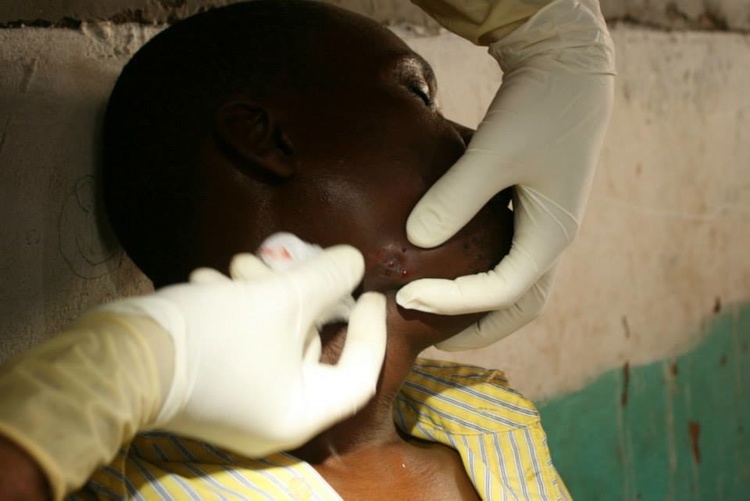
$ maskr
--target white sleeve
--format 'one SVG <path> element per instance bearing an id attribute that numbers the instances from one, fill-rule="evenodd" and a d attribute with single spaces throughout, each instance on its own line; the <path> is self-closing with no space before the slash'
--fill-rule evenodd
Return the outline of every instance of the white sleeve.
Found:
<path id="1" fill-rule="evenodd" d="M 35 459 L 47 477 L 54 499 L 62 499 L 65 494 L 82 486 L 97 467 L 111 461 L 121 446 L 156 418 L 161 406 L 163 390 L 159 370 L 155 364 L 154 351 L 170 343 L 168 334 L 150 319 L 94 311 L 81 319 L 70 329 L 35 347 L 17 359 L 0 367 L 0 433 L 11 439 Z"/>

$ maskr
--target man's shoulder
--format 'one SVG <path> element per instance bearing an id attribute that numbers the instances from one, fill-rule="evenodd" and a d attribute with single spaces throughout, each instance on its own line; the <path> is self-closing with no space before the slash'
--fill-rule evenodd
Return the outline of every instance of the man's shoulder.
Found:
<path id="1" fill-rule="evenodd" d="M 485 369 L 477 366 L 438 360 L 418 359 L 401 389 L 395 404 L 396 419 L 407 431 L 415 426 L 438 429 L 450 434 L 473 434 L 498 433 L 528 426 L 539 422 L 539 414 L 534 404 L 511 387 L 502 371 Z"/>

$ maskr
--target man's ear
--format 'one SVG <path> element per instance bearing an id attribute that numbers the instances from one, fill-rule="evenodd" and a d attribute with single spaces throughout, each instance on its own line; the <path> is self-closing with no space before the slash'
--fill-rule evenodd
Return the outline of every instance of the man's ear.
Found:
<path id="1" fill-rule="evenodd" d="M 235 100 L 224 103 L 215 114 L 214 127 L 214 135 L 225 153 L 239 160 L 245 165 L 264 171 L 268 174 L 284 178 L 292 176 L 296 170 L 296 160 L 291 142 L 273 119 L 268 111 L 259 105 L 248 101 Z"/>

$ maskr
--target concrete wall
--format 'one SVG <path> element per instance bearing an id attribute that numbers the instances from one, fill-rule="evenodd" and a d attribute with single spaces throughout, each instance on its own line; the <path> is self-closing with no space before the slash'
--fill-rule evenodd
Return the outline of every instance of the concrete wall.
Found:
<path id="1" fill-rule="evenodd" d="M 603 1 L 618 51 L 616 105 L 581 234 L 565 257 L 550 304 L 540 320 L 491 348 L 453 356 L 431 350 L 431 356 L 451 357 L 506 370 L 514 384 L 534 400 L 551 402 L 543 408 L 554 455 L 573 492 L 583 499 L 726 499 L 748 487 L 748 444 L 740 428 L 750 425 L 748 412 L 723 412 L 747 391 L 746 354 L 749 332 L 746 306 L 750 301 L 750 87 L 750 8 L 742 1 Z M 149 285 L 117 247 L 99 210 L 93 174 L 98 153 L 97 130 L 107 95 L 120 67 L 141 44 L 160 29 L 151 22 L 183 16 L 199 4 L 188 1 L 37 2 L 0 2 L 0 25 L 34 24 L 38 27 L 0 29 L 0 211 L 3 231 L 0 240 L 0 361 L 61 329 L 85 309 L 107 299 L 149 290 Z M 493 60 L 481 49 L 440 30 L 404 2 L 335 2 L 392 22 L 413 22 L 395 28 L 437 71 L 444 114 L 468 125 L 477 125 L 502 76 Z M 675 438 L 661 450 L 643 449 L 654 437 L 638 432 L 640 423 L 660 421 L 654 433 Z M 675 362 L 694 367 L 683 380 L 665 375 Z M 735 471 L 710 458 L 728 454 L 739 462 Z M 679 394 L 680 400 L 654 400 L 652 391 Z M 664 484 L 647 476 L 648 467 L 664 475 Z M 702 464 L 695 461 L 694 442 L 701 448 Z M 722 488 L 710 483 L 726 470 Z M 709 352 L 715 364 L 686 362 L 705 359 Z M 587 457 L 592 475 L 580 473 Z M 694 486 L 686 492 L 678 489 L 685 481 Z M 705 444 L 724 443 L 724 451 Z"/>
<path id="2" fill-rule="evenodd" d="M 55 2 L 48 0 L 27 0 L 23 2 L 11 0 L 3 0 L 0 4 L 0 25 L 16 26 L 21 24 L 47 26 L 74 26 L 84 22 L 112 21 L 119 23 L 125 22 L 162 23 L 185 17 L 208 7 L 231 4 L 241 0 L 67 0 L 63 2 Z M 750 30 L 750 16 L 745 0 L 600 0 L 602 11 L 609 21 L 624 20 L 640 24 L 669 29 L 729 30 L 746 32 Z M 411 3 L 404 0 L 321 0 L 327 3 L 337 5 L 389 24 L 407 23 L 434 33 L 438 25 Z"/>
<path id="3" fill-rule="evenodd" d="M 750 260 L 746 249 L 750 240 L 750 97 L 745 90 L 750 88 L 750 37 L 736 34 L 670 33 L 620 26 L 612 30 L 618 52 L 618 74 L 615 107 L 581 233 L 565 257 L 550 304 L 542 317 L 534 324 L 492 348 L 457 357 L 507 369 L 516 385 L 537 399 L 576 389 L 604 370 L 624 363 L 643 364 L 686 349 L 702 337 L 701 322 L 718 307 L 750 298 Z M 445 103 L 445 114 L 474 126 L 497 85 L 498 71 L 480 50 L 444 35 L 410 40 L 435 66 Z M 466 81 L 466 74 L 477 75 L 477 81 Z"/>

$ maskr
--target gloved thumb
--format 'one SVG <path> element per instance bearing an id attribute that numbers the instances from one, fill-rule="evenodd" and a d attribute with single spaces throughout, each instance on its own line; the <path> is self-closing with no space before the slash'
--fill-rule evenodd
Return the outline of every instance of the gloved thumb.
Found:
<path id="1" fill-rule="evenodd" d="M 497 164 L 496 154 L 480 149 L 474 149 L 470 147 L 451 169 L 430 188 L 413 209 L 406 223 L 407 236 L 410 242 L 420 247 L 431 248 L 441 244 L 453 236 L 474 217 L 479 210 L 496 194 L 515 183 L 511 177 L 512 171 Z M 493 169 L 491 177 L 488 169 Z"/>
<path id="2" fill-rule="evenodd" d="M 517 186 L 514 201 L 515 232 L 510 252 L 494 269 L 482 274 L 460 277 L 455 280 L 422 279 L 408 284 L 399 291 L 396 298 L 399 305 L 405 308 L 441 314 L 457 314 L 497 310 L 512 307 L 551 267 L 562 251 L 572 240 L 578 228 L 578 221 L 566 210 L 536 190 L 523 186 Z"/>
<path id="3" fill-rule="evenodd" d="M 230 274 L 233 279 L 238 280 L 250 280 L 260 278 L 272 274 L 272 270 L 260 259 L 254 255 L 249 253 L 241 253 L 234 256 L 230 264 Z"/>
<path id="4" fill-rule="evenodd" d="M 498 267 L 485 273 L 460 277 L 454 280 L 440 279 L 421 279 L 408 284 L 399 290 L 396 296 L 397 303 L 402 307 L 431 313 L 452 315 L 490 311 L 510 307 L 516 302 L 536 279 L 537 271 L 533 263 L 529 262 L 525 255 L 512 249 L 510 254 L 506 256 Z"/>
<path id="5" fill-rule="evenodd" d="M 290 282 L 299 295 L 300 325 L 313 325 L 315 321 L 320 315 L 329 310 L 337 303 L 350 294 L 361 280 L 364 273 L 364 259 L 362 255 L 356 248 L 346 245 L 341 245 L 329 248 L 315 256 L 284 273 L 285 279 Z"/>

